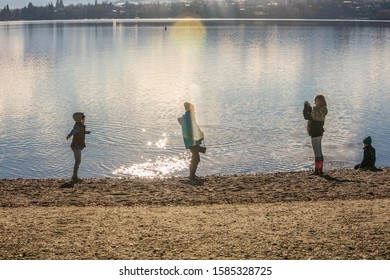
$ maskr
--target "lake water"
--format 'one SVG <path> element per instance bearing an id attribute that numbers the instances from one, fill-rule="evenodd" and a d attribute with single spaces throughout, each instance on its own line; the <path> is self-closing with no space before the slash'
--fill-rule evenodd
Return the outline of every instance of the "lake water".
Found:
<path id="1" fill-rule="evenodd" d="M 390 23 L 290 21 L 243 21 L 215 22 L 199 21 L 170 23 L 154 22 L 150 24 L 136 24 L 130 21 L 85 21 L 24 23 L 0 23 L 0 178 L 70 178 L 74 159 L 66 137 L 73 126 L 72 114 L 77 111 L 85 112 L 87 129 L 93 132 L 86 137 L 87 148 L 83 151 L 79 177 L 154 176 L 187 176 L 189 153 L 185 150 L 177 118 L 184 113 L 183 103 L 187 101 L 194 103 L 198 122 L 205 134 L 208 151 L 202 158 L 198 170 L 199 175 L 290 171 L 307 170 L 313 167 L 313 153 L 302 114 L 303 102 L 308 99 L 312 104 L 315 93 L 323 93 L 327 99 L 329 112 L 326 120 L 323 146 L 325 169 L 350 168 L 362 159 L 362 140 L 369 134 L 377 151 L 377 166 L 390 166 Z"/>

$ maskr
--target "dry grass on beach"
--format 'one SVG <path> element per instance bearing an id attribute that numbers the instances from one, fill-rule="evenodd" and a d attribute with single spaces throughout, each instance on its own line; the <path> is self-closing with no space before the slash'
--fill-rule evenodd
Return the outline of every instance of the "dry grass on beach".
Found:
<path id="1" fill-rule="evenodd" d="M 380 172 L 345 170 L 328 171 L 324 177 L 312 176 L 307 172 L 295 172 L 249 175 L 207 176 L 203 185 L 191 185 L 183 178 L 151 179 L 87 179 L 73 186 L 64 180 L 45 179 L 39 180 L 24 179 L 0 180 L 0 259 L 376 259 L 390 259 L 390 168 L 385 168 Z"/>

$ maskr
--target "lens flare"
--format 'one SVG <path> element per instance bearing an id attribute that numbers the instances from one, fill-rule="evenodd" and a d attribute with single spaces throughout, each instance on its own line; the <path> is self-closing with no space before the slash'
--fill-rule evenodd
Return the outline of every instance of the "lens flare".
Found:
<path id="1" fill-rule="evenodd" d="M 194 51 L 202 49 L 206 38 L 207 32 L 205 27 L 201 20 L 194 15 L 189 13 L 184 13 L 186 14 L 179 15 L 177 20 L 172 29 L 171 33 L 170 33 L 177 48 L 186 51 Z"/>

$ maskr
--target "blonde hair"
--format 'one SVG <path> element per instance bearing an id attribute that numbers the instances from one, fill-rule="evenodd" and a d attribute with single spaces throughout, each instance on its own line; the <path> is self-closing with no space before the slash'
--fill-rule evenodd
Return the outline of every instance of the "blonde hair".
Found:
<path id="1" fill-rule="evenodd" d="M 318 102 L 316 102 L 319 107 L 326 107 L 327 105 L 327 103 L 324 96 L 325 95 L 319 94 L 317 95 L 316 95 L 314 99 L 316 99 L 314 100 Z"/>
<path id="2" fill-rule="evenodd" d="M 185 111 L 187 112 L 194 113 L 195 111 L 194 105 L 188 102 L 186 102 L 184 103 Z"/>

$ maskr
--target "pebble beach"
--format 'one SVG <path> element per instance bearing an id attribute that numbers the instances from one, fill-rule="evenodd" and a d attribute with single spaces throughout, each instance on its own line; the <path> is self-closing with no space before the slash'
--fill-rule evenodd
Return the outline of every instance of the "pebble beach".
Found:
<path id="1" fill-rule="evenodd" d="M 314 176 L 308 171 L 220 176 L 216 175 L 203 177 L 195 184 L 187 179 L 178 177 L 153 179 L 131 178 L 110 178 L 104 179 L 88 178 L 75 184 L 65 179 L 0 179 L 0 258 L 4 260 L 14 260 L 18 259 L 61 260 L 73 259 L 77 260 L 138 259 L 153 260 L 164 259 L 207 260 L 250 259 L 329 260 L 336 259 L 353 260 L 357 259 L 390 260 L 390 168 L 386 167 L 377 172 L 347 169 L 327 170 L 324 176 Z"/>

